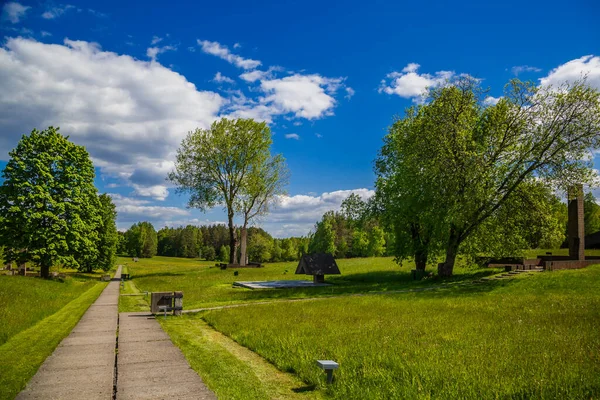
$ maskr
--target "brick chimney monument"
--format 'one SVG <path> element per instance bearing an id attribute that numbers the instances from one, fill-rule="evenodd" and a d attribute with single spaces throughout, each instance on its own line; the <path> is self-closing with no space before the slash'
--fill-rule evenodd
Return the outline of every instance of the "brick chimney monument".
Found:
<path id="1" fill-rule="evenodd" d="M 584 248 L 585 244 L 584 209 L 584 204 L 583 185 L 579 184 L 571 187 L 568 191 L 568 237 L 569 255 L 572 260 L 585 260 Z"/>

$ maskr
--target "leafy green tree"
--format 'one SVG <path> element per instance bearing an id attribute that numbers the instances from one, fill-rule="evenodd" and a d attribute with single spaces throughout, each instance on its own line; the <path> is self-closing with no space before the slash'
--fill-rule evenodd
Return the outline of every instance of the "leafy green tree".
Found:
<path id="1" fill-rule="evenodd" d="M 598 91 L 587 85 L 585 80 L 566 84 L 558 88 L 540 87 L 514 80 L 506 87 L 504 96 L 495 106 L 482 106 L 483 93 L 475 80 L 465 78 L 445 87 L 432 90 L 428 102 L 407 113 L 406 117 L 420 134 L 412 136 L 416 142 L 408 147 L 398 146 L 391 159 L 382 161 L 389 155 L 381 154 L 379 162 L 388 163 L 393 173 L 393 165 L 397 162 L 414 163 L 413 171 L 421 171 L 411 184 L 400 189 L 409 192 L 409 198 L 413 199 L 424 193 L 421 210 L 416 210 L 419 222 L 427 228 L 431 240 L 442 245 L 445 261 L 438 266 L 439 276 L 450 276 L 462 244 L 472 235 L 507 202 L 518 188 L 535 177 L 548 185 L 567 187 L 578 182 L 589 182 L 592 176 L 591 163 L 588 159 L 589 149 L 600 148 L 600 104 Z M 389 175 L 380 174 L 384 185 Z M 396 242 L 402 242 L 396 230 Z"/>
<path id="2" fill-rule="evenodd" d="M 179 257 L 194 258 L 199 256 L 200 251 L 202 244 L 202 233 L 200 229 L 191 225 L 189 225 L 184 228 L 182 227 L 176 230 L 177 242 L 177 254 Z"/>
<path id="3" fill-rule="evenodd" d="M 585 234 L 588 235 L 600 231 L 600 206 L 596 201 L 596 199 L 592 193 L 588 192 L 584 198 L 584 212 Z"/>
<path id="4" fill-rule="evenodd" d="M 111 198 L 108 194 L 103 194 L 99 196 L 100 208 L 100 214 L 103 222 L 98 227 L 98 257 L 96 263 L 97 267 L 105 271 L 109 270 L 116 263 L 116 255 L 119 238 L 116 226 L 116 217 L 117 215 L 116 208 Z M 90 268 L 87 272 L 91 272 Z"/>
<path id="5" fill-rule="evenodd" d="M 350 222 L 351 226 L 355 226 L 362 227 L 362 223 L 367 215 L 367 203 L 363 201 L 359 195 L 355 193 L 351 193 L 341 204 L 341 214 Z"/>
<path id="6" fill-rule="evenodd" d="M 125 232 L 119 231 L 117 232 L 118 236 L 117 253 L 117 254 L 122 255 L 128 254 L 127 253 L 127 243 L 125 235 Z"/>
<path id="7" fill-rule="evenodd" d="M 352 236 L 352 247 L 353 255 L 357 257 L 366 257 L 368 254 L 368 248 L 369 242 L 367 233 L 360 229 L 354 229 Z"/>
<path id="8" fill-rule="evenodd" d="M 254 232 L 250 231 L 248 237 L 248 256 L 250 261 L 262 263 L 271 260 L 272 256 L 273 242 L 272 238 L 265 232 L 261 230 L 255 229 Z"/>
<path id="9" fill-rule="evenodd" d="M 255 218 L 266 214 L 269 210 L 269 206 L 277 200 L 278 196 L 285 193 L 283 188 L 287 181 L 288 174 L 284 159 L 281 155 L 271 156 L 267 150 L 265 153 L 266 158 L 262 159 L 257 158 L 248 175 L 245 183 L 236 201 L 236 209 L 242 214 L 243 222 L 241 229 L 240 248 L 240 265 L 246 265 L 247 228 L 249 222 Z"/>
<path id="10" fill-rule="evenodd" d="M 317 222 L 315 232 L 309 245 L 309 253 L 316 253 L 318 252 L 329 253 L 333 255 L 336 253 L 335 238 L 335 232 L 332 225 L 331 218 L 328 214 L 325 214 L 321 222 Z"/>
<path id="11" fill-rule="evenodd" d="M 213 246 L 204 246 L 206 247 L 202 248 L 201 254 L 201 258 L 203 258 L 208 261 L 214 261 L 216 258 L 216 252 Z"/>
<path id="12" fill-rule="evenodd" d="M 177 151 L 175 170 L 169 174 L 169 179 L 178 186 L 178 191 L 190 194 L 188 205 L 204 211 L 219 204 L 224 204 L 227 213 L 229 233 L 230 257 L 229 262 L 234 264 L 237 245 L 234 223 L 235 210 L 238 199 L 248 182 L 248 178 L 256 168 L 262 165 L 269 157 L 269 147 L 271 143 L 271 136 L 269 128 L 264 122 L 258 123 L 251 119 L 239 119 L 231 120 L 224 118 L 213 123 L 209 129 L 197 129 L 189 133 Z"/>
<path id="13" fill-rule="evenodd" d="M 367 252 L 368 256 L 373 257 L 378 257 L 382 256 L 385 252 L 385 235 L 383 229 L 378 226 L 374 226 L 370 231 L 368 235 L 368 241 Z"/>
<path id="14" fill-rule="evenodd" d="M 377 174 L 376 193 L 372 201 L 373 208 L 378 209 L 381 220 L 386 229 L 394 234 L 395 240 L 392 248 L 397 262 L 401 263 L 405 258 L 413 257 L 417 270 L 424 270 L 428 262 L 437 255 L 443 243 L 445 211 L 444 207 L 437 207 L 434 202 L 441 194 L 428 180 L 426 167 L 431 160 L 422 156 L 427 152 L 427 142 L 421 140 L 425 130 L 424 118 L 420 116 L 418 107 L 411 107 L 406 112 L 405 118 L 398 120 L 390 127 L 389 132 L 384 139 L 384 144 L 375 163 L 375 170 Z"/>
<path id="15" fill-rule="evenodd" d="M 23 136 L 15 149 L 9 153 L 10 159 L 2 173 L 4 181 L 0 189 L 0 215 L 4 216 L 0 229 L 0 245 L 6 246 L 5 257 L 6 262 L 31 262 L 40 266 L 42 277 L 47 278 L 51 267 L 57 265 L 69 265 L 79 268 L 93 265 L 98 255 L 97 245 L 98 237 L 97 228 L 101 220 L 98 212 L 99 206 L 97 191 L 94 185 L 95 172 L 88 154 L 84 147 L 73 144 L 55 128 L 51 127 L 43 131 L 33 130 L 29 136 Z"/>
<path id="16" fill-rule="evenodd" d="M 228 260 L 229 254 L 229 250 L 228 246 L 222 245 L 219 251 L 218 261 L 225 262 Z"/>
<path id="17" fill-rule="evenodd" d="M 272 252 L 271 251 L 272 256 L 270 261 L 275 262 L 281 261 L 282 259 L 282 254 L 281 241 L 278 239 L 274 239 L 274 242 Z"/>
<path id="18" fill-rule="evenodd" d="M 143 258 L 150 258 L 157 254 L 158 239 L 157 234 L 152 224 L 145 221 L 132 225 L 126 233 L 127 247 L 128 254 L 131 256 Z"/>
<path id="19" fill-rule="evenodd" d="M 565 239 L 566 221 L 566 208 L 548 187 L 538 180 L 530 180 L 522 184 L 493 215 L 481 224 L 478 228 L 463 244 L 461 252 L 472 257 L 483 255 L 495 257 L 525 256 L 525 250 L 535 248 L 559 248 Z"/>

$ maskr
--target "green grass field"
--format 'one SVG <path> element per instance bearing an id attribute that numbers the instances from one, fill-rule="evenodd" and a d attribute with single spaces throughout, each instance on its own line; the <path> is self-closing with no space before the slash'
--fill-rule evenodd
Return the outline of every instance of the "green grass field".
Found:
<path id="1" fill-rule="evenodd" d="M 442 285 L 432 278 L 418 283 L 410 279 L 410 264 L 400 268 L 389 258 L 337 260 L 343 275 L 326 278 L 335 285 L 327 288 L 260 290 L 233 289 L 230 284 L 236 280 L 303 279 L 294 274 L 296 263 L 267 264 L 264 269 L 240 269 L 237 277 L 232 271 L 209 267 L 213 264 L 196 260 L 155 257 L 128 264 L 133 280 L 126 285 L 124 292 L 184 290 L 184 309 L 272 300 L 276 303 L 208 311 L 160 321 L 173 340 L 182 350 L 192 366 L 221 398 L 235 399 L 300 398 L 376 399 L 389 398 L 595 398 L 600 396 L 600 333 L 600 265 L 581 270 L 551 272 L 476 285 L 452 285 L 499 271 L 473 268 L 456 268 L 456 277 L 441 290 L 394 294 L 389 291 Z M 256 373 L 257 367 L 237 355 L 247 348 L 279 370 L 296 376 L 302 384 L 270 382 Z M 333 385 L 325 385 L 325 374 L 315 366 L 315 359 L 335 359 L 341 366 Z M 144 296 L 121 296 L 120 309 L 138 311 L 148 307 Z M 231 339 L 229 345 L 211 338 L 222 333 Z M 282 302 L 289 298 L 313 298 L 300 302 Z M 528 256 L 543 254 L 548 250 L 534 250 Z M 360 296 L 344 296 L 364 292 L 379 292 Z M 554 250 L 552 254 L 561 255 L 566 250 Z M 343 295 L 336 298 L 324 298 L 332 295 Z"/>
<path id="2" fill-rule="evenodd" d="M 202 319 L 221 332 L 264 357 L 283 371 L 292 371 L 308 384 L 320 387 L 328 397 L 339 399 L 382 399 L 443 398 L 466 399 L 499 398 L 586 399 L 600 397 L 600 265 L 583 270 L 560 271 L 470 287 L 454 288 L 432 292 L 340 298 L 298 303 L 260 305 L 196 314 L 197 324 Z M 324 389 L 324 375 L 315 365 L 315 359 L 332 359 L 341 363 L 334 384 Z"/>
<path id="3" fill-rule="evenodd" d="M 5 343 L 0 346 L 0 393 L 0 399 L 12 399 L 22 390 L 44 361 L 54 350 L 59 343 L 68 335 L 91 304 L 95 301 L 107 284 L 98 282 L 85 286 L 87 290 L 71 301 L 65 304 L 56 312 L 14 335 Z M 34 300 L 33 296 L 28 296 L 30 303 L 40 307 L 44 304 L 44 294 L 48 292 L 52 286 L 49 286 L 38 291 L 43 295 Z M 50 281 L 41 281 L 40 285 L 53 283 Z M 39 280 L 35 278 L 22 278 L 31 281 Z M 6 323 L 15 323 L 15 318 Z"/>
<path id="4" fill-rule="evenodd" d="M 410 264 L 400 268 L 391 257 L 383 258 L 361 258 L 336 260 L 343 275 L 326 276 L 326 280 L 334 285 L 327 287 L 291 289 L 250 290 L 231 287 L 234 281 L 242 281 L 300 279 L 311 280 L 312 276 L 294 275 L 298 262 L 274 263 L 266 264 L 265 268 L 254 268 L 238 269 L 238 275 L 234 276 L 234 270 L 224 270 L 214 267 L 214 263 L 192 259 L 161 257 L 155 257 L 150 259 L 142 259 L 134 264 L 131 259 L 121 258 L 118 263 L 126 264 L 131 275 L 132 281 L 139 290 L 152 292 L 163 291 L 184 291 L 184 308 L 191 309 L 274 299 L 302 298 L 377 291 L 387 291 L 421 287 L 442 282 L 427 280 L 417 282 L 412 280 L 410 274 Z M 456 268 L 456 276 L 448 282 L 458 282 L 499 272 L 497 270 L 460 268 Z M 129 307 L 122 303 L 120 311 L 140 311 L 136 306 Z"/>
<path id="5" fill-rule="evenodd" d="M 52 280 L 46 280 L 30 277 L 0 275 L 0 313 L 1 317 L 0 332 L 0 346 L 16 334 L 32 326 L 47 317 L 53 314 L 96 284 L 95 280 L 68 278 L 64 281 Z"/>
<path id="6" fill-rule="evenodd" d="M 97 272 L 91 274 L 62 269 L 67 276 L 64 280 L 46 280 L 36 277 L 28 277 L 0 275 L 0 399 L 13 399 L 36 372 L 45 359 L 51 354 L 63 338 L 67 336 L 90 305 L 94 302 L 106 285 L 98 280 L 103 273 Z"/>

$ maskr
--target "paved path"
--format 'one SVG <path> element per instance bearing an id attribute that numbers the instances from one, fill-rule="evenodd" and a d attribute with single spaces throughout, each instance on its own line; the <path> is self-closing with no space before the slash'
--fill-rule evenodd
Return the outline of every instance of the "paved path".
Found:
<path id="1" fill-rule="evenodd" d="M 174 346 L 167 335 L 153 316 L 148 313 L 120 313 L 119 321 L 117 399 L 216 399 L 215 394 L 208 390 L 198 375 L 189 365 L 180 350 Z"/>
<path id="2" fill-rule="evenodd" d="M 112 399 L 114 383 L 115 350 L 118 313 L 119 282 L 121 268 L 119 267 L 113 279 L 86 312 L 67 338 L 63 340 L 55 350 L 52 355 L 47 358 L 36 374 L 29 382 L 24 390 L 18 395 L 16 399 Z"/>
<path id="3" fill-rule="evenodd" d="M 119 267 L 113 279 L 98 298 L 90 307 L 72 331 L 46 360 L 24 390 L 17 396 L 18 400 L 28 399 L 61 400 L 106 400 L 117 399 L 216 399 L 215 395 L 204 385 L 200 377 L 191 368 L 178 348 L 174 345 L 155 319 L 147 313 L 124 313 L 119 316 L 118 309 L 119 284 L 121 267 Z M 117 328 L 119 332 L 117 343 Z"/>

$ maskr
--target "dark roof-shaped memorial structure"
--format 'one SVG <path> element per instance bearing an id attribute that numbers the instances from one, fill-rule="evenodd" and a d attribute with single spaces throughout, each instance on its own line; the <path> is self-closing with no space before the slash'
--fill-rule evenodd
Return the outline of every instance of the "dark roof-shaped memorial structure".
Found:
<path id="1" fill-rule="evenodd" d="M 306 254 L 302 256 L 298 265 L 295 274 L 319 275 L 334 274 L 341 274 L 341 273 L 333 256 L 328 253 L 314 253 L 312 254 Z"/>

